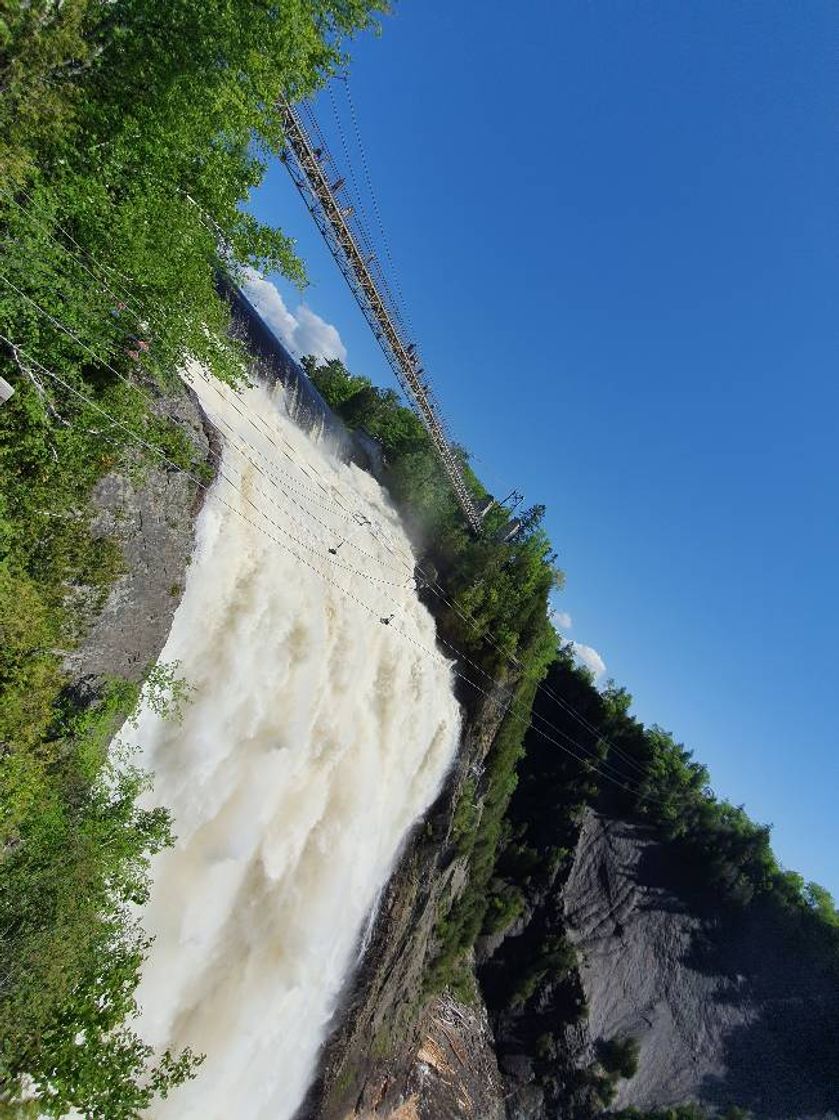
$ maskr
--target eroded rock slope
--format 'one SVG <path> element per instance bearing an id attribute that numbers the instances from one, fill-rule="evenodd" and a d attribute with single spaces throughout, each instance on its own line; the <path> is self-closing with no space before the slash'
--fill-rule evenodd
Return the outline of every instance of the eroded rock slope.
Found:
<path id="1" fill-rule="evenodd" d="M 615 1107 L 631 1105 L 646 1108 L 695 1100 L 712 1107 L 739 1106 L 766 1120 L 821 1116 L 839 1108 L 839 1071 L 834 1064 L 839 1023 L 839 985 L 829 964 L 800 944 L 777 911 L 758 902 L 743 912 L 717 906 L 711 894 L 686 896 L 678 890 L 679 867 L 672 851 L 644 826 L 589 813 L 586 817 L 563 898 L 568 934 L 580 952 L 580 974 L 589 1007 L 588 1027 L 594 1042 L 632 1035 L 640 1044 L 638 1072 L 632 1079 L 619 1081 Z"/>

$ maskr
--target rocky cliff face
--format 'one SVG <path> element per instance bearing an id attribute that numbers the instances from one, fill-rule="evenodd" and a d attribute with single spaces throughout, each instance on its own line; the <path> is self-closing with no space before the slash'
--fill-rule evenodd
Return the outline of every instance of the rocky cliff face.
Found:
<path id="1" fill-rule="evenodd" d="M 756 902 L 744 910 L 726 905 L 707 891 L 686 891 L 676 847 L 663 842 L 650 827 L 585 811 L 567 875 L 532 891 L 524 916 L 501 937 L 487 944 L 481 974 L 492 1011 L 499 1061 L 509 1090 L 508 1116 L 519 1120 L 598 1115 L 607 1102 L 596 1094 L 605 1044 L 633 1038 L 639 1046 L 637 1073 L 615 1081 L 610 1111 L 632 1106 L 644 1110 L 694 1101 L 714 1115 L 736 1105 L 757 1120 L 828 1117 L 839 1113 L 839 978 L 835 963 L 801 938 L 801 928 L 772 902 Z M 576 951 L 577 965 L 568 973 L 545 970 L 521 1002 L 509 998 L 542 945 L 561 929 Z"/>
<path id="2" fill-rule="evenodd" d="M 629 1035 L 640 1042 L 638 1073 L 631 1079 L 619 1081 L 615 1107 L 632 1105 L 643 1108 L 695 1100 L 714 1109 L 735 1104 L 766 1120 L 822 1116 L 839 1109 L 839 1072 L 835 1041 L 839 1032 L 839 985 L 835 970 L 801 944 L 778 912 L 758 903 L 741 912 L 722 908 L 709 895 L 686 897 L 679 890 L 679 868 L 671 850 L 646 827 L 588 813 L 582 828 L 574 863 L 562 896 L 568 934 L 580 952 L 580 974 L 589 1009 L 588 1024 L 593 1043 Z"/>
<path id="3" fill-rule="evenodd" d="M 64 665 L 78 688 L 94 691 L 103 677 L 118 676 L 137 682 L 156 659 L 167 638 L 180 599 L 194 544 L 194 523 L 206 492 L 184 473 L 162 464 L 131 467 L 131 462 L 101 478 L 91 496 L 93 534 L 112 538 L 119 545 L 124 568 L 111 588 L 103 606 L 88 611 L 82 591 L 77 607 L 83 639 L 67 657 Z M 196 449 L 196 457 L 214 469 L 219 449 L 217 434 L 205 418 L 194 396 L 187 389 L 157 401 L 156 412 L 175 421 Z"/>

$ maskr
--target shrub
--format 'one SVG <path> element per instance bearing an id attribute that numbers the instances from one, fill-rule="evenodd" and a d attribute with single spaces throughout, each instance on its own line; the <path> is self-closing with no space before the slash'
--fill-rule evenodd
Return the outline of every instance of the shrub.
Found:
<path id="1" fill-rule="evenodd" d="M 598 1055 L 600 1063 L 607 1073 L 621 1079 L 630 1079 L 637 1073 L 640 1047 L 637 1039 L 631 1037 L 617 1038 L 602 1042 L 599 1048 Z"/>

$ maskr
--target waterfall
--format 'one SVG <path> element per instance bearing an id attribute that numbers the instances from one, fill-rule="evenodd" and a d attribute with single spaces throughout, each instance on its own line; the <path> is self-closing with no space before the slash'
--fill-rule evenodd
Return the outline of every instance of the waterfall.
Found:
<path id="1" fill-rule="evenodd" d="M 154 940 L 140 983 L 138 1031 L 155 1048 L 190 1046 L 207 1057 L 194 1079 L 148 1110 L 156 1120 L 290 1120 L 306 1092 L 342 986 L 353 966 L 365 923 L 411 825 L 431 803 L 455 754 L 460 722 L 448 662 L 434 651 L 435 624 L 412 588 L 410 543 L 375 479 L 340 461 L 290 422 L 280 391 L 257 386 L 237 393 L 193 370 L 189 377 L 224 441 L 222 465 L 198 519 L 196 549 L 161 662 L 175 663 L 194 691 L 179 724 L 144 707 L 128 738 L 155 779 L 149 801 L 171 809 L 177 844 L 153 860 L 151 898 L 140 917 Z"/>

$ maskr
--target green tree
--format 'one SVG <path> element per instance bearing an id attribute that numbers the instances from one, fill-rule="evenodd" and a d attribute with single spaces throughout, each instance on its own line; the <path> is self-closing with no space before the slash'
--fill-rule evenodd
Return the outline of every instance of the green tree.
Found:
<path id="1" fill-rule="evenodd" d="M 823 922 L 834 927 L 839 927 L 839 912 L 829 891 L 815 882 L 808 882 L 803 889 L 802 894 L 805 902 Z"/>
<path id="2" fill-rule="evenodd" d="M 282 4 L 138 0 L 3 0 L 0 4 L 0 330 L 0 371 L 16 392 L 0 412 L 0 928 L 4 966 L 0 978 L 0 1109 L 19 1111 L 21 1086 L 34 1084 L 40 1115 L 62 1115 L 71 1109 L 108 1120 L 137 1116 L 151 1098 L 190 1074 L 196 1061 L 192 1054 L 153 1056 L 132 1031 L 133 994 L 147 945 L 129 910 L 146 895 L 148 858 L 170 839 L 166 813 L 136 807 L 144 779 L 129 767 L 118 774 L 110 762 L 107 744 L 136 701 L 136 685 L 114 681 L 90 703 L 68 689 L 62 662 L 121 568 L 114 544 L 91 533 L 90 493 L 109 470 L 140 472 L 157 459 L 154 450 L 138 451 L 137 439 L 194 474 L 204 470 L 186 433 L 162 415 L 162 399 L 183 393 L 179 370 L 188 355 L 229 381 L 242 375 L 242 351 L 228 336 L 229 310 L 216 285 L 220 270 L 238 276 L 249 267 L 277 270 L 300 284 L 306 277 L 287 236 L 254 220 L 241 206 L 283 144 L 276 99 L 308 95 L 345 60 L 346 37 L 373 24 L 381 0 L 283 0 Z M 173 677 L 150 682 L 170 694 L 164 706 L 184 700 Z"/>
<path id="3" fill-rule="evenodd" d="M 601 1044 L 598 1054 L 601 1065 L 607 1073 L 622 1079 L 631 1079 L 637 1072 L 638 1068 L 640 1047 L 637 1039 L 628 1036 L 623 1038 L 618 1037 L 605 1041 Z"/>

